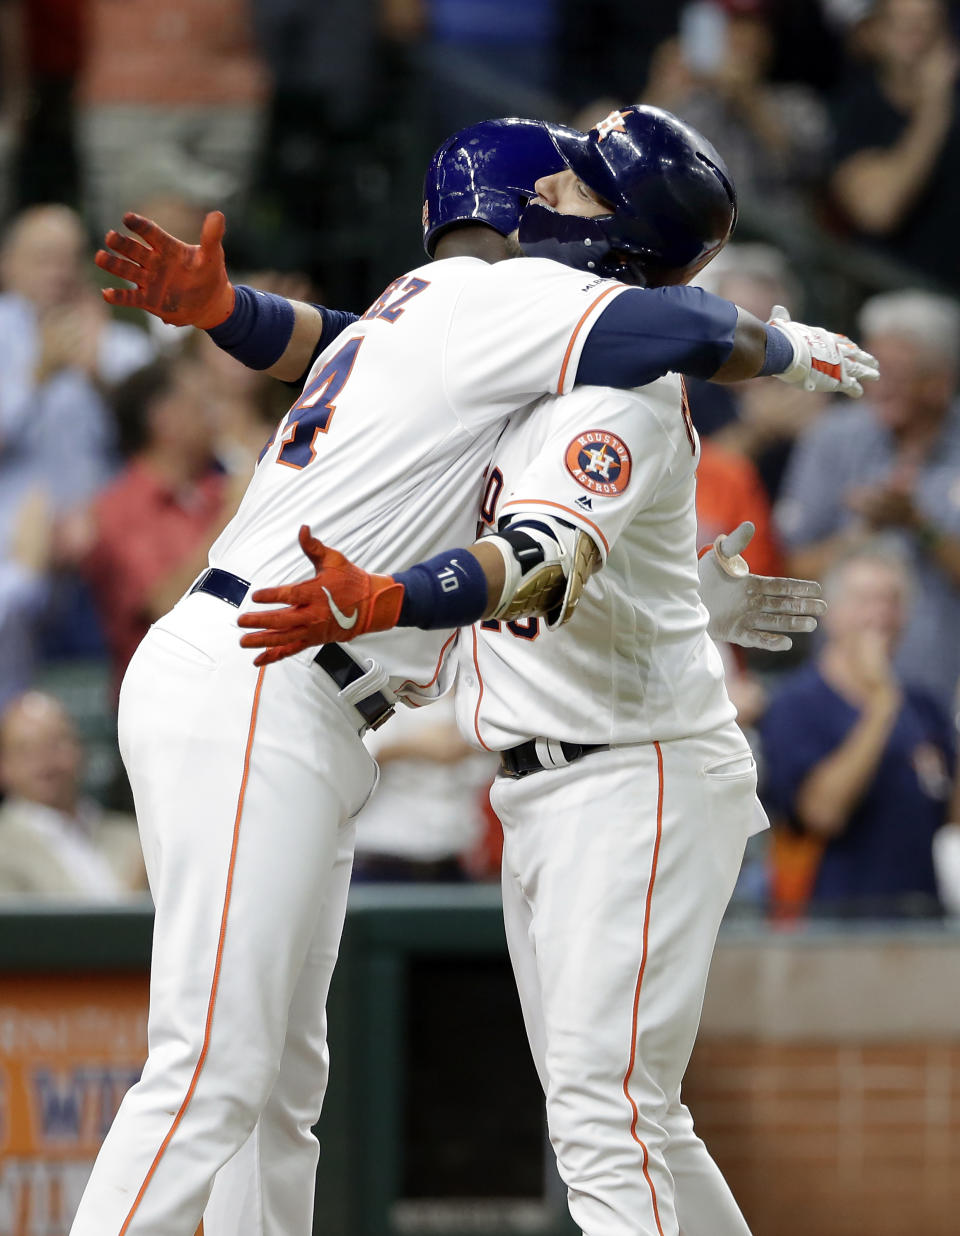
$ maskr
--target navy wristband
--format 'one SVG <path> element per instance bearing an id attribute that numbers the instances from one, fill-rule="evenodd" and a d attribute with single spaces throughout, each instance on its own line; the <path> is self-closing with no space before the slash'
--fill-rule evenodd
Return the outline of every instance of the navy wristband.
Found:
<path id="1" fill-rule="evenodd" d="M 756 376 L 773 376 L 784 372 L 793 364 L 794 354 L 793 345 L 784 333 L 776 327 L 768 324 L 765 327 L 767 339 L 764 363 Z"/>
<path id="2" fill-rule="evenodd" d="M 423 629 L 448 629 L 469 625 L 481 618 L 487 606 L 488 591 L 485 573 L 476 558 L 466 549 L 455 549 L 437 555 L 402 572 L 394 574 L 393 578 L 404 585 L 405 593 L 397 625 L 417 627 Z"/>
<path id="3" fill-rule="evenodd" d="M 295 322 L 295 314 L 292 304 L 282 297 L 238 284 L 235 288 L 235 303 L 233 311 L 223 323 L 206 331 L 211 339 L 223 350 L 248 367 L 259 370 L 267 369 L 280 359 L 291 338 Z"/>

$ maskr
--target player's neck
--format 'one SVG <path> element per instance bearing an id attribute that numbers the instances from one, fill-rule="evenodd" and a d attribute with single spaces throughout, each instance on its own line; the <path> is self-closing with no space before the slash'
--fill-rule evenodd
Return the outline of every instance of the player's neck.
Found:
<path id="1" fill-rule="evenodd" d="M 509 256 L 504 238 L 487 225 L 478 223 L 468 223 L 456 227 L 442 236 L 438 242 L 435 252 L 435 260 L 465 256 L 478 258 L 489 263 L 501 261 Z"/>

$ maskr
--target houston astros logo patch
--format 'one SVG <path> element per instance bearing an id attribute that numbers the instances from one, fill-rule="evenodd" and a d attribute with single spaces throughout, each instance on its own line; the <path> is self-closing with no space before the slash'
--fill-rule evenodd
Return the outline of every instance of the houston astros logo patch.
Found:
<path id="1" fill-rule="evenodd" d="M 631 456 L 625 443 L 616 435 L 600 430 L 590 430 L 576 437 L 567 448 L 565 458 L 567 469 L 576 481 L 584 488 L 595 494 L 612 496 L 622 493 L 627 487 L 631 470 Z"/>
<path id="2" fill-rule="evenodd" d="M 613 132 L 626 132 L 625 117 L 631 114 L 633 108 L 623 112 L 615 110 L 595 126 L 598 133 L 598 144 Z"/>

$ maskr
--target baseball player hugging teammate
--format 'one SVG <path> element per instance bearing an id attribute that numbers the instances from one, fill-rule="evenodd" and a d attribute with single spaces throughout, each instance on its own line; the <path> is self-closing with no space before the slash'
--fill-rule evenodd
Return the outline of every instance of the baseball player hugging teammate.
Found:
<path id="1" fill-rule="evenodd" d="M 679 1097 L 715 937 L 749 831 L 761 825 L 752 756 L 734 721 L 709 631 L 775 647 L 816 623 L 816 584 L 745 577 L 734 557 L 748 530 L 696 563 L 693 494 L 698 447 L 677 373 L 734 381 L 764 373 L 854 395 L 876 366 L 848 340 L 782 319 L 768 325 L 684 283 L 725 244 L 735 218 L 735 192 L 716 151 L 666 112 L 624 107 L 588 135 L 528 121 L 490 121 L 453 136 L 428 170 L 424 236 L 433 262 L 395 280 L 361 318 L 231 286 L 222 263 L 222 215 L 209 215 L 200 247 L 185 246 L 137 215 L 125 219 L 140 240 L 110 232 L 98 264 L 136 286 L 106 296 L 203 329 L 242 361 L 304 385 L 265 451 L 244 499 L 190 593 L 153 627 L 133 659 L 121 692 L 120 731 L 157 911 L 151 989 L 149 1061 L 105 1141 L 73 1226 L 74 1236 L 182 1236 L 203 1218 L 207 1236 L 244 1232 L 305 1236 L 311 1230 L 316 1122 L 327 1076 L 324 1004 L 342 927 L 356 815 L 375 783 L 362 732 L 387 720 L 398 698 L 432 698 L 460 671 L 457 703 L 465 734 L 503 756 L 493 800 L 504 826 L 504 906 L 510 952 L 572 1215 L 587 1236 L 723 1236 L 748 1230 Z M 479 505 L 487 534 L 465 549 L 472 540 Z M 458 644 L 454 629 L 482 620 Z"/>

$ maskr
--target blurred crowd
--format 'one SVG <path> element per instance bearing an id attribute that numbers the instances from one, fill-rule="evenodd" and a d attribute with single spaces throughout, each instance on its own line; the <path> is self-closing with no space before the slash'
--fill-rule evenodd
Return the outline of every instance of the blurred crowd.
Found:
<path id="1" fill-rule="evenodd" d="M 491 115 L 535 115 L 587 128 L 624 101 L 643 101 L 673 110 L 713 140 L 735 176 L 742 206 L 736 241 L 701 275 L 703 285 L 766 319 L 781 304 L 796 318 L 846 330 L 880 359 L 882 378 L 860 403 L 834 402 L 766 378 L 727 388 L 690 381 L 691 412 L 703 440 L 697 496 L 703 545 L 748 517 L 758 528 L 746 555 L 755 573 L 803 575 L 822 581 L 830 607 L 820 632 L 784 658 L 725 649 L 731 693 L 761 761 L 761 794 L 775 827 L 753 844 L 735 904 L 784 922 L 810 914 L 931 919 L 960 909 L 960 798 L 955 770 L 960 641 L 960 252 L 953 239 L 960 208 L 960 6 L 941 0 L 710 0 L 644 5 L 620 0 L 173 0 L 0 0 L 0 890 L 114 898 L 144 888 L 128 792 L 111 733 L 117 686 L 138 639 L 203 569 L 208 545 L 235 510 L 263 443 L 292 398 L 291 390 L 232 361 L 203 334 L 109 313 L 99 294 L 91 255 L 104 231 L 133 208 L 193 242 L 208 208 L 225 210 L 230 271 L 256 286 L 360 312 L 397 272 L 419 264 L 420 177 L 434 145 L 456 128 Z M 359 824 L 357 880 L 496 879 L 499 841 L 484 793 L 494 770 L 458 737 L 449 707 L 402 715 L 372 737 L 383 776 Z"/>

